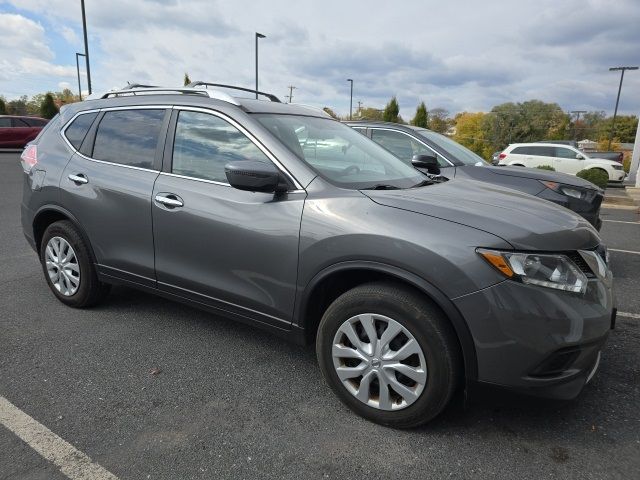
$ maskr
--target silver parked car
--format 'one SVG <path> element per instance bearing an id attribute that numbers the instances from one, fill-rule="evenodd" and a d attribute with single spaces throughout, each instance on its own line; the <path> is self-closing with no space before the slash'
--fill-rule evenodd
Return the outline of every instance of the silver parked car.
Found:
<path id="1" fill-rule="evenodd" d="M 40 258 L 45 278 L 53 294 L 69 307 L 86 308 L 104 299 L 111 284 L 127 285 L 247 322 L 302 343 L 315 343 L 319 364 L 327 383 L 345 404 L 364 417 L 386 425 L 411 428 L 440 414 L 458 388 L 482 382 L 553 398 L 575 398 L 596 371 L 602 349 L 614 319 L 612 278 L 598 233 L 586 220 L 570 211 L 526 194 L 465 179 L 436 183 L 365 136 L 313 109 L 280 103 L 271 94 L 268 101 L 231 97 L 212 84 L 197 83 L 185 88 L 140 88 L 118 91 L 66 107 L 25 150 L 22 156 L 24 183 L 21 220 L 25 236 Z"/>

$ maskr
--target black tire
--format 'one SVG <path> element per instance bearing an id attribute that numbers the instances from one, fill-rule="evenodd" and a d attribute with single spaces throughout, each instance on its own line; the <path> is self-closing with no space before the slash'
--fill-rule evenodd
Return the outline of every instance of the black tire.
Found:
<path id="1" fill-rule="evenodd" d="M 376 423 L 398 428 L 411 428 L 427 422 L 437 416 L 446 406 L 456 388 L 462 372 L 459 343 L 451 325 L 439 308 L 425 297 L 410 288 L 386 282 L 377 282 L 359 286 L 350 290 L 339 297 L 331 304 L 322 317 L 316 339 L 316 351 L 320 367 L 325 380 L 342 402 L 358 414 Z M 418 342 L 422 350 L 426 361 L 428 374 L 427 381 L 423 391 L 415 402 L 400 410 L 382 410 L 363 403 L 348 391 L 339 378 L 333 365 L 332 346 L 334 337 L 339 328 L 344 322 L 352 317 L 364 313 L 372 313 L 387 316 L 397 321 L 411 333 Z"/>
<path id="2" fill-rule="evenodd" d="M 47 227 L 43 235 L 40 248 L 40 260 L 47 283 L 52 292 L 62 303 L 75 308 L 87 308 L 95 305 L 105 298 L 110 289 L 110 285 L 103 283 L 98 280 L 96 269 L 88 247 L 82 236 L 75 226 L 69 221 L 64 220 L 53 223 Z M 72 247 L 75 252 L 80 272 L 80 281 L 76 292 L 72 295 L 67 296 L 58 291 L 52 282 L 47 271 L 45 256 L 46 246 L 52 237 L 61 237 Z"/>

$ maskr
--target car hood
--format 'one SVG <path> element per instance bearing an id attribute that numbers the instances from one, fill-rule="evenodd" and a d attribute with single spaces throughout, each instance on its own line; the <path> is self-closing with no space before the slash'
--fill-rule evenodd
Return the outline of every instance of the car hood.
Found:
<path id="1" fill-rule="evenodd" d="M 585 160 L 592 162 L 597 162 L 603 164 L 605 164 L 611 166 L 620 166 L 621 164 L 622 163 L 613 160 L 595 157 L 586 157 Z"/>
<path id="2" fill-rule="evenodd" d="M 503 166 L 505 167 L 485 166 L 477 168 L 484 168 L 497 175 L 503 175 L 524 178 L 534 179 L 542 181 L 551 181 L 567 185 L 579 187 L 587 189 L 599 189 L 593 183 L 576 176 L 558 172 L 534 168 Z"/>
<path id="3" fill-rule="evenodd" d="M 394 190 L 362 190 L 362 193 L 378 204 L 401 209 L 461 224 L 496 235 L 512 245 L 515 249 L 554 251 L 565 251 L 594 248 L 600 243 L 599 235 L 586 220 L 569 210 L 542 199 L 513 190 L 495 187 L 487 183 L 469 180 L 452 180 L 447 182 L 412 189 Z"/>

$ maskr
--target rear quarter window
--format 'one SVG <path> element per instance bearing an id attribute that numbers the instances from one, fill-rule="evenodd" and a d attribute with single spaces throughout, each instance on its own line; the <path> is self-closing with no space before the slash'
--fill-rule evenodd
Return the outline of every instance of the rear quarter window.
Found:
<path id="1" fill-rule="evenodd" d="M 66 129 L 64 135 L 77 151 L 79 150 L 81 145 L 93 122 L 99 113 L 96 112 L 95 112 L 78 115 Z"/>

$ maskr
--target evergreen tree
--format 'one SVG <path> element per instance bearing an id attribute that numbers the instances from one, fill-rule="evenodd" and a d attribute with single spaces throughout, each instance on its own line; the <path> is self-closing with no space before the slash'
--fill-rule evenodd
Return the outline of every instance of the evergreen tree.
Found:
<path id="1" fill-rule="evenodd" d="M 40 108 L 40 114 L 42 118 L 50 119 L 54 117 L 58 112 L 58 108 L 55 104 L 53 96 L 51 93 L 47 93 L 45 96 Z"/>
<path id="2" fill-rule="evenodd" d="M 383 121 L 389 122 L 398 123 L 399 109 L 399 105 L 395 96 L 389 101 L 389 102 L 386 106 L 383 113 Z"/>
<path id="3" fill-rule="evenodd" d="M 424 102 L 421 102 L 417 107 L 415 116 L 411 123 L 415 126 L 423 128 L 428 128 L 428 114 L 426 106 Z"/>
<path id="4" fill-rule="evenodd" d="M 6 109 L 6 105 L 4 99 L 5 98 L 0 97 L 0 115 L 4 115 L 7 114 Z"/>
<path id="5" fill-rule="evenodd" d="M 185 72 L 184 77 L 184 86 L 186 86 L 191 83 L 190 77 L 189 77 L 188 73 Z"/>

